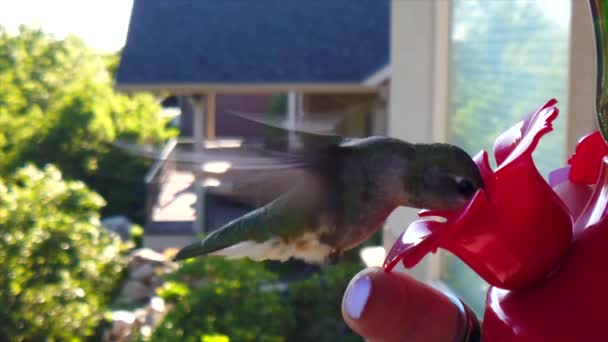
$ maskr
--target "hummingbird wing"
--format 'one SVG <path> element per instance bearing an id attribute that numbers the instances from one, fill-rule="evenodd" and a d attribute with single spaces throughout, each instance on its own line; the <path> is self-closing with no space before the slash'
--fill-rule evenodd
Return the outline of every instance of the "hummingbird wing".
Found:
<path id="1" fill-rule="evenodd" d="M 310 262 L 322 263 L 334 250 L 319 240 L 323 218 L 324 186 L 331 181 L 331 153 L 346 139 L 338 135 L 314 131 L 330 126 L 313 125 L 308 122 L 294 130 L 284 128 L 284 122 L 254 114 L 241 112 L 232 114 L 257 125 L 262 125 L 273 133 L 271 138 L 250 139 L 228 147 L 219 140 L 208 140 L 182 150 L 175 149 L 167 155 L 157 149 L 120 142 L 121 147 L 153 159 L 162 159 L 181 169 L 188 168 L 195 172 L 203 172 L 204 182 L 212 176 L 217 182 L 209 185 L 206 192 L 223 195 L 255 206 L 265 205 L 225 225 L 208 236 L 202 241 L 186 247 L 177 255 L 176 260 L 212 253 L 229 257 L 249 257 L 260 260 L 268 258 L 282 260 L 295 256 Z M 299 144 L 292 144 L 294 137 Z"/>
<path id="2" fill-rule="evenodd" d="M 115 140 L 112 145 L 132 154 L 154 160 L 170 162 L 178 166 L 186 166 L 191 165 L 200 166 L 201 170 L 205 170 L 205 163 L 214 162 L 224 162 L 229 164 L 225 168 L 242 170 L 279 169 L 302 166 L 306 164 L 305 154 L 266 148 L 263 143 L 237 141 L 236 145 L 225 147 L 221 138 L 198 143 L 191 141 L 179 146 L 180 142 L 176 141 L 169 151 L 152 145 L 139 144 L 123 140 Z M 235 139 L 227 139 L 232 143 Z M 211 170 L 211 165 L 206 167 Z"/>
<path id="3" fill-rule="evenodd" d="M 167 164 L 172 168 L 193 173 L 202 173 L 203 182 L 209 193 L 225 196 L 237 201 L 256 206 L 268 202 L 291 189 L 295 180 L 314 182 L 314 178 L 325 177 L 324 162 L 327 158 L 328 150 L 346 140 L 342 136 L 318 131 L 334 129 L 336 124 L 345 116 L 337 112 L 324 114 L 307 114 L 294 129 L 289 129 L 285 121 L 279 120 L 277 116 L 270 116 L 263 114 L 231 111 L 230 114 L 247 121 L 251 125 L 262 125 L 266 135 L 245 140 L 235 139 L 216 139 L 190 144 L 177 144 L 168 151 L 149 145 L 141 145 L 124 141 L 115 141 L 114 145 L 130 153 Z M 184 189 L 190 189 L 189 184 L 184 184 Z"/>
<path id="4" fill-rule="evenodd" d="M 157 147 L 132 143 L 124 141 L 115 141 L 113 145 L 129 153 L 155 161 L 152 167 L 192 175 L 188 177 L 149 177 L 148 183 L 156 182 L 160 186 L 169 186 L 184 188 L 183 192 L 194 191 L 194 184 L 195 178 L 199 180 L 208 193 L 224 196 L 232 200 L 257 207 L 268 202 L 292 188 L 294 184 L 294 179 L 300 180 L 313 177 L 313 170 L 321 153 L 314 154 L 301 151 L 285 151 L 270 149 L 255 141 L 243 142 L 232 147 L 222 147 L 222 139 L 205 141 L 197 147 L 190 144 L 176 144 L 168 151 Z M 174 182 L 184 182 L 178 185 Z"/>
<path id="5" fill-rule="evenodd" d="M 302 112 L 293 119 L 289 119 L 287 113 L 276 114 L 247 112 L 236 110 L 227 110 L 225 113 L 238 118 L 263 125 L 267 127 L 272 127 L 283 130 L 285 132 L 296 132 L 316 135 L 317 140 L 321 136 L 338 136 L 339 126 L 344 123 L 349 119 L 355 117 L 365 117 L 370 115 L 371 109 L 371 105 L 367 100 L 359 103 L 344 105 L 341 109 L 337 110 L 320 112 Z"/>
<path id="6" fill-rule="evenodd" d="M 313 119 L 309 116 L 301 120 L 294 123 L 290 123 L 286 120 L 276 115 L 268 115 L 259 113 L 228 111 L 227 113 L 231 115 L 247 121 L 250 125 L 262 127 L 267 136 L 263 137 L 267 142 L 266 147 L 286 151 L 309 154 L 314 154 L 330 146 L 339 144 L 344 140 L 343 136 L 333 133 L 339 116 L 335 115 L 337 121 L 323 118 Z M 316 115 L 316 117 L 321 117 L 321 115 Z"/>
<path id="7" fill-rule="evenodd" d="M 329 115 L 313 114 L 314 116 L 307 115 L 297 120 L 292 121 L 288 120 L 284 114 L 280 115 L 273 114 L 269 115 L 261 113 L 255 113 L 232 110 L 228 110 L 226 113 L 244 120 L 261 124 L 266 126 L 280 129 L 286 131 L 293 132 L 308 133 L 320 135 L 333 135 L 339 122 L 343 120 L 341 116 L 333 113 Z"/>

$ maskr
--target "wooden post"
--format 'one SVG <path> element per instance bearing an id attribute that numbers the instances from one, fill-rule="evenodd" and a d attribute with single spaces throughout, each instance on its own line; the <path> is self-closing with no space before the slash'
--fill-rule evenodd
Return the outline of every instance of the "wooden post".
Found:
<path id="1" fill-rule="evenodd" d="M 189 97 L 193 111 L 193 134 L 195 149 L 196 153 L 204 153 L 204 149 L 206 134 L 205 126 L 207 122 L 206 113 L 206 99 L 205 95 L 195 95 Z M 205 190 L 203 184 L 203 172 L 201 167 L 195 167 L 195 181 L 196 201 L 195 210 L 194 231 L 197 235 L 205 232 L 204 216 L 205 214 Z"/>
<path id="2" fill-rule="evenodd" d="M 294 132 L 290 130 L 294 130 L 297 124 L 298 120 L 300 120 L 302 115 L 302 96 L 300 92 L 292 91 L 288 91 L 287 114 L 287 118 L 288 127 L 287 127 L 290 131 L 288 134 L 288 143 L 291 148 L 297 146 L 297 137 Z"/>
<path id="3" fill-rule="evenodd" d="M 437 35 L 443 33 L 438 26 L 438 21 L 449 19 L 442 17 L 450 11 L 440 11 L 441 7 L 450 5 L 448 1 L 411 1 L 391 0 L 391 74 L 390 91 L 391 95 L 387 120 L 388 135 L 408 141 L 419 143 L 431 142 L 435 140 L 434 134 L 440 127 L 433 120 L 432 116 L 438 102 L 446 99 L 434 97 L 442 93 L 436 94 L 434 82 L 438 77 L 428 77 L 435 74 L 436 44 Z M 389 249 L 403 229 L 403 222 L 412 222 L 418 218 L 417 210 L 400 207 L 387 218 L 384 234 L 384 245 Z M 406 272 L 423 281 L 435 280 L 437 276 L 436 257 L 426 259 L 413 269 Z"/>
<path id="4" fill-rule="evenodd" d="M 206 139 L 216 139 L 216 92 L 211 92 L 207 94 L 206 99 L 207 108 L 206 115 L 207 122 L 206 123 L 206 134 L 207 132 Z"/>
<path id="5" fill-rule="evenodd" d="M 569 75 L 568 96 L 566 115 L 566 140 L 565 155 L 571 155 L 574 151 L 579 139 L 586 134 L 598 129 L 595 116 L 596 110 L 596 62 L 594 34 L 594 27 L 588 3 L 584 1 L 572 0 L 571 5 L 570 39 L 569 60 Z"/>

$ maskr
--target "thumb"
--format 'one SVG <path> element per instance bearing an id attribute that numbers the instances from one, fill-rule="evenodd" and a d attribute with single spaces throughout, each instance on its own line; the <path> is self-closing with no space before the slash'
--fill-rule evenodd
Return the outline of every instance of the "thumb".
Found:
<path id="1" fill-rule="evenodd" d="M 427 342 L 442 341 L 453 341 L 462 333 L 463 315 L 454 302 L 438 291 L 406 275 L 394 272 L 388 273 L 379 268 L 370 268 L 361 272 L 353 278 L 344 295 L 342 306 L 342 311 L 345 322 L 356 332 L 371 342 L 380 341 L 422 341 Z"/>

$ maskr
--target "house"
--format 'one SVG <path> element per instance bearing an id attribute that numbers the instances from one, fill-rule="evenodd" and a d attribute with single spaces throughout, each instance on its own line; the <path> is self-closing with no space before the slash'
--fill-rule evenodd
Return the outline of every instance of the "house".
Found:
<path id="1" fill-rule="evenodd" d="M 271 109 L 272 100 L 282 96 L 285 101 L 285 114 L 290 123 L 309 113 L 321 113 L 355 109 L 371 116 L 353 116 L 338 130 L 346 134 L 381 134 L 386 132 L 386 96 L 390 72 L 389 57 L 390 0 L 358 0 L 355 7 L 351 0 L 313 1 L 285 0 L 206 0 L 202 1 L 134 0 L 128 34 L 117 76 L 116 88 L 125 92 L 148 91 L 178 96 L 182 114 L 180 124 L 185 138 L 170 143 L 165 149 L 165 156 L 168 161 L 173 149 L 205 140 L 234 136 L 245 137 L 260 133 L 226 115 L 227 110 L 267 112 Z M 163 202 L 175 201 L 178 190 L 168 191 L 164 184 L 181 184 L 184 191 L 193 181 L 195 193 L 183 192 L 181 209 L 152 218 L 146 228 L 147 233 L 162 232 L 171 226 L 189 227 L 192 221 L 197 232 L 204 231 L 205 196 L 200 173 L 184 173 L 171 170 L 170 163 L 162 161 L 154 166 L 147 178 L 150 190 L 148 198 L 150 212 L 158 212 Z M 183 203 L 192 203 L 196 197 L 196 213 Z"/>

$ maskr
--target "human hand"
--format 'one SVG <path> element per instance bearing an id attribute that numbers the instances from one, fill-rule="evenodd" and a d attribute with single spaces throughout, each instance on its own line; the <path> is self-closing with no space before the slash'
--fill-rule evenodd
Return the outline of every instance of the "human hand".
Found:
<path id="1" fill-rule="evenodd" d="M 387 273 L 382 268 L 368 268 L 356 275 L 350 283 L 345 293 L 342 304 L 342 312 L 345 322 L 356 332 L 371 342 L 416 341 L 432 342 L 459 341 L 466 341 L 467 325 L 474 321 L 467 322 L 467 316 L 459 302 L 451 299 L 440 292 L 406 275 L 396 272 Z"/>

